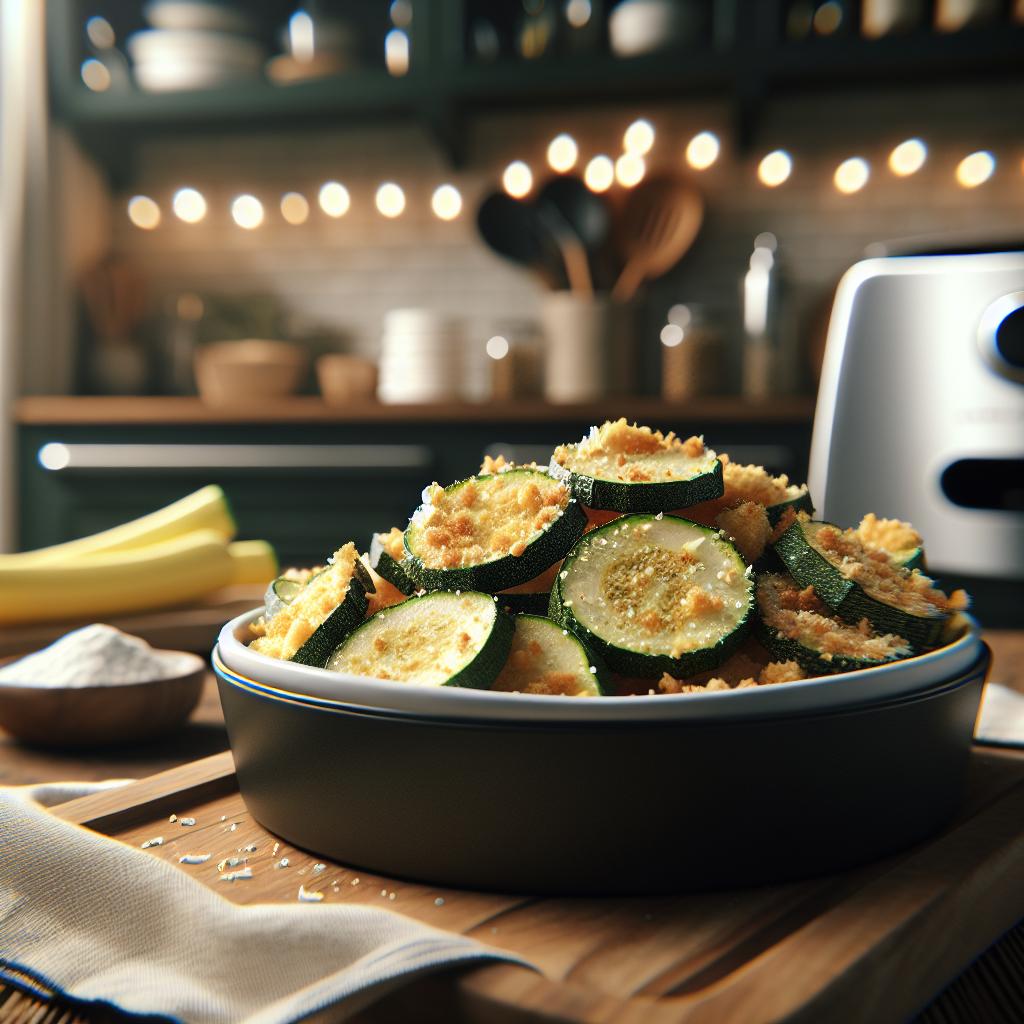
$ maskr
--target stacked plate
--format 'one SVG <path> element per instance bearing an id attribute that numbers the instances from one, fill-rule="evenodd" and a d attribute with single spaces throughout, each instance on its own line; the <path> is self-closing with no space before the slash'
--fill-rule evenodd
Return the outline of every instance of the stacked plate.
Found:
<path id="1" fill-rule="evenodd" d="M 385 315 L 381 346 L 378 397 L 384 403 L 425 403 L 459 398 L 464 371 L 464 347 L 462 330 L 458 322 L 434 311 L 425 309 L 396 309 Z"/>
<path id="2" fill-rule="evenodd" d="M 127 44 L 137 84 L 146 91 L 171 91 L 208 88 L 236 81 L 252 79 L 260 75 L 266 54 L 262 44 L 247 34 L 250 26 L 245 14 L 229 5 L 204 2 L 200 0 L 159 0 L 145 6 L 146 17 L 154 28 L 136 33 L 129 38 Z"/>

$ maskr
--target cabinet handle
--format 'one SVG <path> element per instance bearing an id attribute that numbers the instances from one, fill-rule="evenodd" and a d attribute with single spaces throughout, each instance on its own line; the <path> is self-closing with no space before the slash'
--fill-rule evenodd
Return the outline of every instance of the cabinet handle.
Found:
<path id="1" fill-rule="evenodd" d="M 49 472 L 64 472 L 116 470 L 224 470 L 245 469 L 304 470 L 425 470 L 433 463 L 431 449 L 421 445 L 174 444 L 68 444 L 55 441 L 42 445 L 37 454 L 38 463 Z"/>

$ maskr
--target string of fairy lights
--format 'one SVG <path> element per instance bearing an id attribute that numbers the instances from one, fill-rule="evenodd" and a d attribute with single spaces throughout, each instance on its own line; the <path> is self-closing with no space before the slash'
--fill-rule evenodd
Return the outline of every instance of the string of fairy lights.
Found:
<path id="1" fill-rule="evenodd" d="M 558 133 L 548 144 L 545 155 L 546 169 L 562 175 L 579 169 L 586 186 L 598 195 L 616 187 L 627 189 L 637 186 L 648 172 L 648 158 L 658 139 L 654 125 L 643 117 L 632 122 L 623 132 L 621 151 L 615 156 L 599 152 L 584 161 L 577 141 L 568 133 Z M 290 226 L 304 225 L 314 213 L 314 202 L 324 216 L 337 220 L 345 217 L 354 203 L 349 189 L 341 181 L 324 181 L 312 199 L 300 191 L 287 191 L 275 199 L 244 193 L 234 196 L 229 203 L 230 218 L 241 229 L 252 231 L 268 224 L 269 211 L 276 205 L 281 219 Z M 903 140 L 892 148 L 884 163 L 896 178 L 909 178 L 923 169 L 930 155 L 925 141 L 916 137 Z M 963 156 L 953 170 L 953 179 L 962 189 L 975 189 L 990 180 L 998 167 L 996 157 L 990 150 L 977 150 Z M 835 166 L 831 183 L 839 194 L 852 195 L 861 192 L 870 182 L 875 170 L 865 156 L 852 155 Z M 718 135 L 706 129 L 689 138 L 679 159 L 694 172 L 708 171 L 719 159 L 722 149 Z M 786 149 L 774 149 L 759 158 L 753 172 L 760 185 L 773 190 L 784 186 L 793 176 L 795 160 Z M 193 186 L 183 186 L 174 191 L 168 204 L 175 219 L 196 226 L 208 216 L 209 204 L 203 193 Z M 132 195 L 127 204 L 127 216 L 137 228 L 149 231 L 158 228 L 165 220 L 164 206 L 150 195 Z M 389 221 L 400 217 L 407 211 L 407 194 L 400 184 L 389 180 L 376 186 L 372 201 L 378 214 Z M 455 221 L 462 213 L 464 204 L 462 194 L 452 182 L 436 185 L 430 196 L 431 213 L 441 221 Z M 535 171 L 525 160 L 517 159 L 506 165 L 501 176 L 502 188 L 517 200 L 529 196 L 535 185 Z"/>

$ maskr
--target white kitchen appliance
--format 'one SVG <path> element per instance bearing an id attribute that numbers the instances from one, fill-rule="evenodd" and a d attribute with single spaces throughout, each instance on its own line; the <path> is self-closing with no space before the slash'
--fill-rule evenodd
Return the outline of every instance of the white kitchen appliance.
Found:
<path id="1" fill-rule="evenodd" d="M 924 538 L 929 573 L 999 583 L 1002 606 L 1017 601 L 1017 615 L 1024 617 L 1024 251 L 1017 245 L 1004 251 L 973 251 L 867 259 L 854 265 L 840 281 L 830 324 L 815 418 L 808 483 L 820 517 L 844 525 L 855 525 L 867 511 L 911 521 Z"/>

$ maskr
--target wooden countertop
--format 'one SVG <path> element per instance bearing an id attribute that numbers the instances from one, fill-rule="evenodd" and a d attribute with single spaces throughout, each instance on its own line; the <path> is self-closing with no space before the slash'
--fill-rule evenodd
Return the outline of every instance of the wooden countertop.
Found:
<path id="1" fill-rule="evenodd" d="M 355 1018 L 362 1024 L 411 1020 L 514 1021 L 687 1021 L 893 1021 L 909 1019 L 995 939 L 1006 934 L 913 1020 L 918 1024 L 966 1024 L 978 1020 L 1017 1019 L 1022 1007 L 1015 966 L 1024 951 L 1024 926 L 1012 928 L 1019 912 L 1020 810 L 1024 803 L 1024 750 L 977 747 L 972 755 L 969 794 L 958 820 L 928 843 L 845 873 L 781 886 L 647 899 L 529 899 L 424 886 L 330 864 L 319 884 L 327 902 L 379 904 L 382 888 L 390 893 L 386 906 L 443 929 L 472 935 L 533 960 L 538 972 L 502 963 L 433 975 L 398 988 Z M 217 886 L 216 873 L 191 872 L 233 902 L 292 902 L 315 858 L 280 842 L 295 867 L 293 874 L 264 870 L 278 848 L 244 808 L 229 755 L 224 752 L 132 785 L 64 804 L 56 813 L 137 846 L 174 813 L 189 815 L 214 859 L 251 840 L 260 851 L 253 882 L 238 888 Z M 153 769 L 155 751 L 122 752 L 115 760 L 37 754 L 22 762 L 25 778 L 11 778 L 11 768 L 28 753 L 0 743 L 0 783 L 48 778 L 95 778 Z M 69 1024 L 110 1018 L 59 1004 L 47 1006 L 0 986 L 0 1021 Z M 992 677 L 1024 692 L 1024 630 L 988 632 L 995 659 Z M 212 685 L 193 724 L 217 730 L 221 719 Z M 174 842 L 149 853 L 176 863 Z M 178 751 L 181 760 L 198 756 L 192 741 Z M 238 831 L 228 836 L 221 821 L 237 822 Z"/>
<path id="2" fill-rule="evenodd" d="M 20 399 L 15 406 L 15 422 L 24 425 L 128 425 L 265 423 L 286 424 L 378 423 L 571 422 L 599 423 L 613 414 L 657 426 L 685 421 L 694 424 L 761 422 L 809 424 L 813 418 L 814 398 L 792 397 L 756 401 L 734 396 L 707 397 L 682 404 L 646 397 L 612 397 L 596 402 L 558 406 L 534 399 L 501 402 L 392 405 L 370 402 L 342 406 L 330 405 L 318 397 L 297 397 L 236 407 L 208 405 L 194 397 L 33 396 Z"/>

